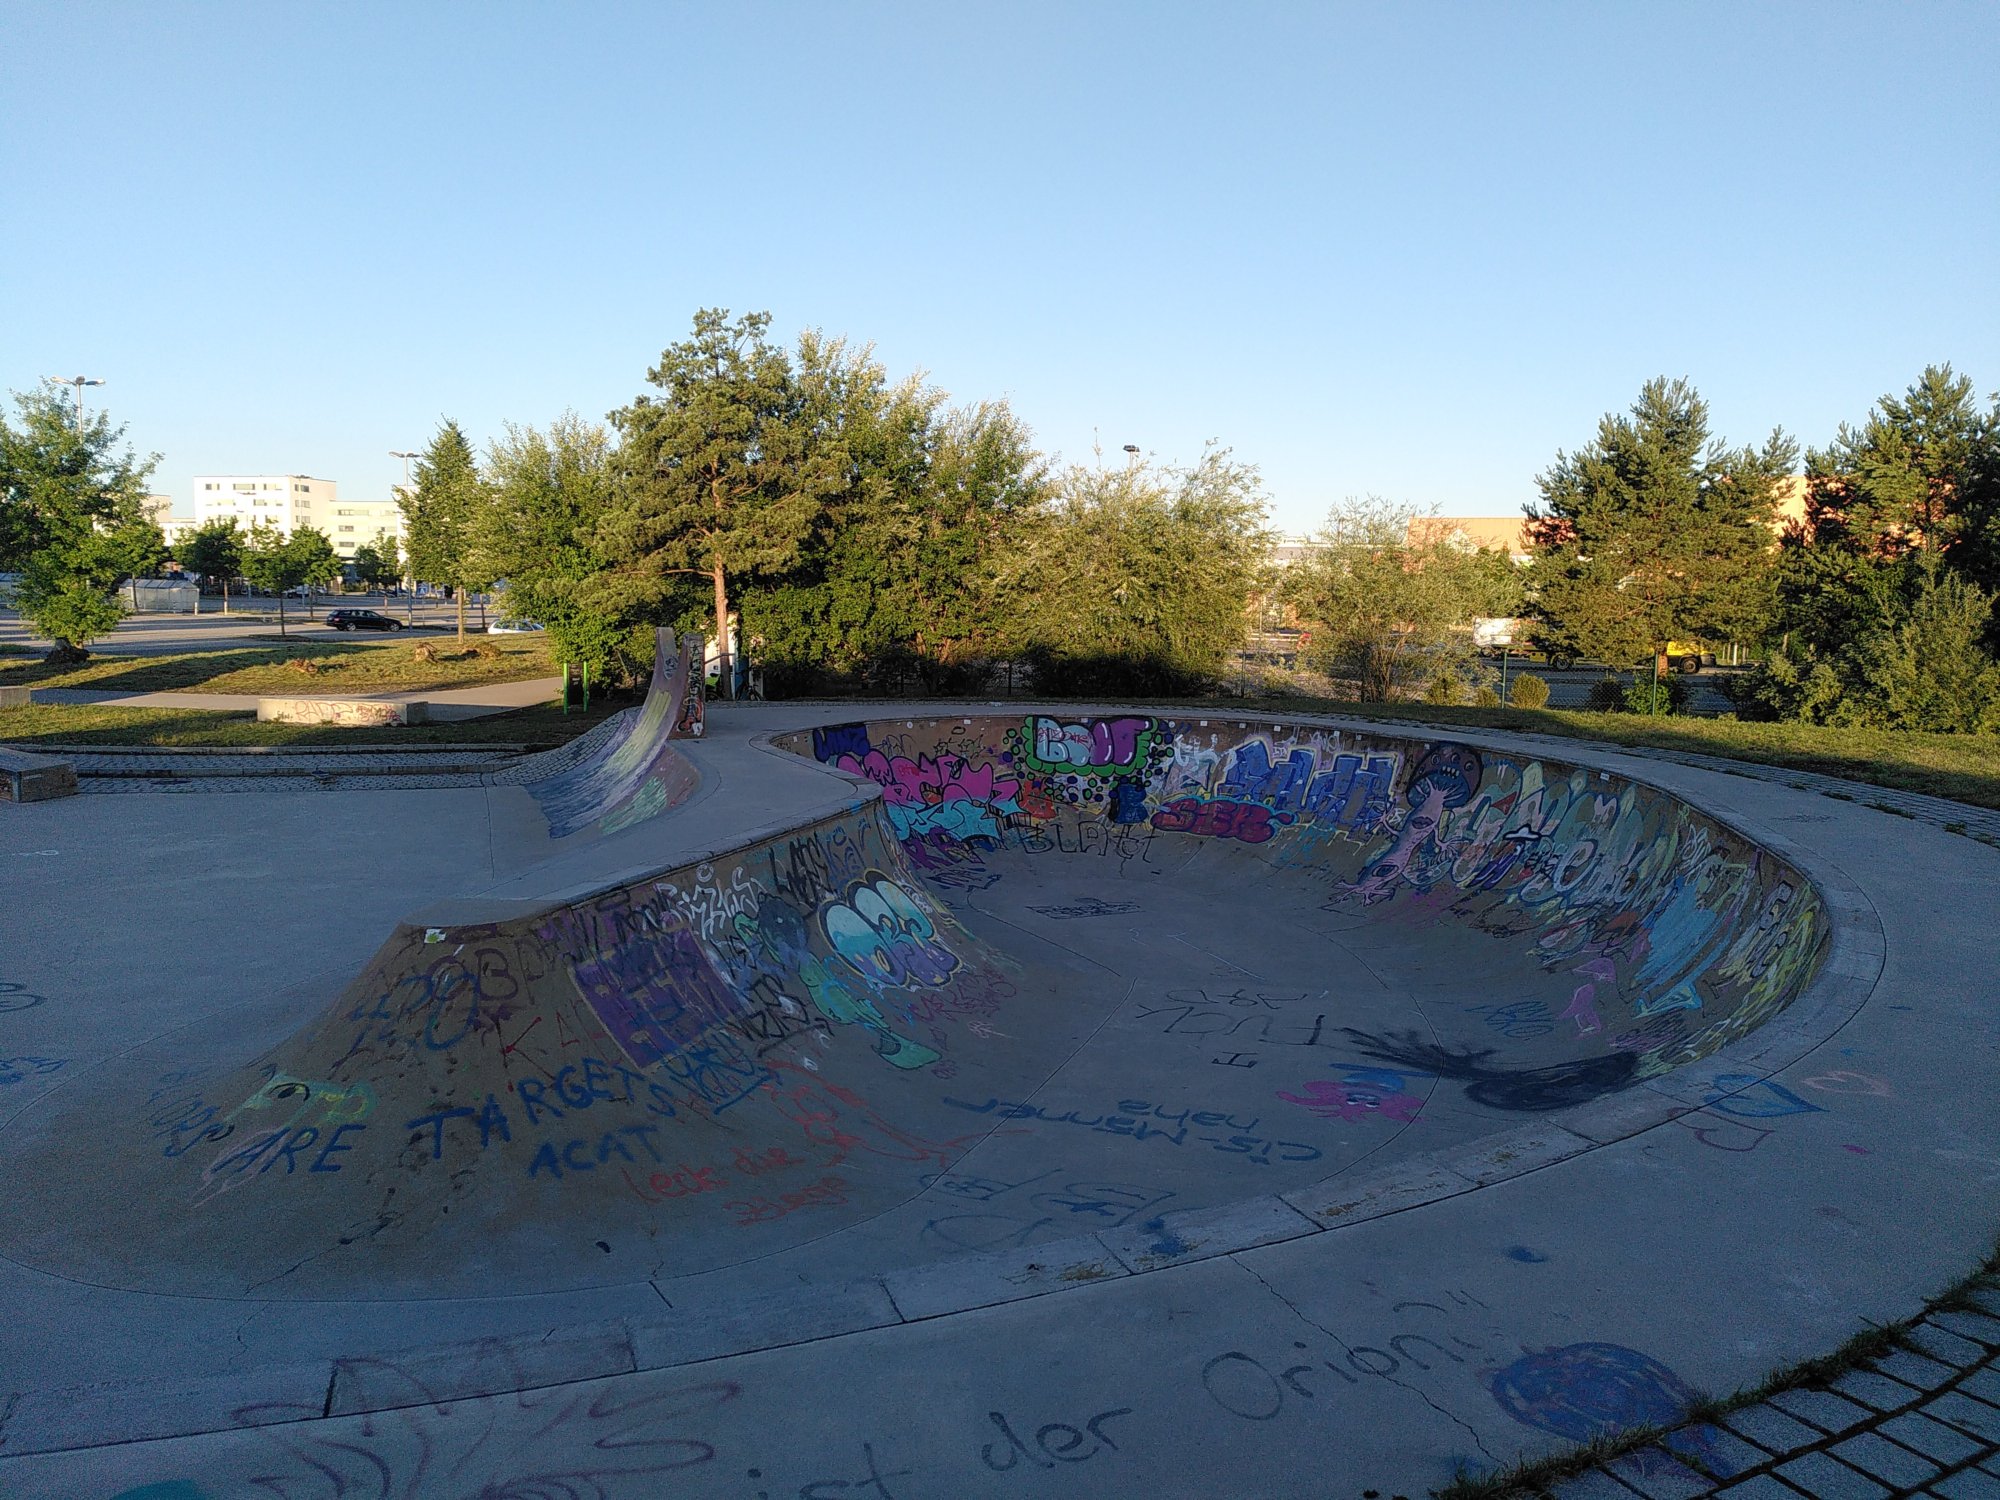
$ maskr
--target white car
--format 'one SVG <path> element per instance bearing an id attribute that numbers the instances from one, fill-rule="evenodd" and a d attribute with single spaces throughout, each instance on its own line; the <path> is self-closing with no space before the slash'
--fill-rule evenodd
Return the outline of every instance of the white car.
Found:
<path id="1" fill-rule="evenodd" d="M 540 623 L 530 620 L 496 620 L 488 626 L 488 634 L 508 634 L 541 632 L 546 628 Z"/>

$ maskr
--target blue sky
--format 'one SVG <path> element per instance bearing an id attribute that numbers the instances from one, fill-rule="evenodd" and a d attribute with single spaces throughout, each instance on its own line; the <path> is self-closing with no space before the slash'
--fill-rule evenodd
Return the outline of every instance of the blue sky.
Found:
<path id="1" fill-rule="evenodd" d="M 312 472 L 357 498 L 385 497 L 402 472 L 387 450 L 421 447 L 448 414 L 482 442 L 502 425 L 621 406 L 700 306 L 769 310 L 784 337 L 807 325 L 873 343 L 893 374 L 921 368 L 960 401 L 1006 396 L 1047 448 L 1079 461 L 1133 442 L 1171 463 L 1216 438 L 1262 469 L 1280 526 L 1309 529 L 1339 497 L 1372 493 L 1453 514 L 1516 513 L 1539 471 L 1657 373 L 1691 377 L 1731 441 L 1761 440 L 1775 424 L 1815 444 L 1936 360 L 2000 387 L 1999 8 L 1990 4 L 1046 5 L 119 4 L 17 0 L 0 31 L 0 387 L 84 373 L 186 512 L 197 472 Z"/>

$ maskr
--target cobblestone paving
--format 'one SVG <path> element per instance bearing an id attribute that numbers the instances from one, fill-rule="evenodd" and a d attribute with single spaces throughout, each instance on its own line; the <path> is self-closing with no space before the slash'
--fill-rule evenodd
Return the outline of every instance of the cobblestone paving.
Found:
<path id="1" fill-rule="evenodd" d="M 1933 1312 L 1903 1336 L 1902 1347 L 1825 1382 L 1788 1388 L 1714 1419 L 1687 1423 L 1647 1446 L 1546 1486 L 1508 1491 L 1515 1500 L 1680 1500 L 1690 1496 L 1722 1495 L 1737 1500 L 1872 1500 L 1916 1496 L 1945 1500 L 2000 1500 L 2000 1280 L 1973 1291 L 1971 1308 Z"/>

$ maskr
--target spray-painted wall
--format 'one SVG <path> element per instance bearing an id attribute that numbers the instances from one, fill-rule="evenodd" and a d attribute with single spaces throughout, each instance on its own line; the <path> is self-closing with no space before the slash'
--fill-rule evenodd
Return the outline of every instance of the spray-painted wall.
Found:
<path id="1" fill-rule="evenodd" d="M 1216 841 L 1248 849 L 1269 868 L 1321 886 L 1327 911 L 1364 911 L 1379 922 L 1457 924 L 1530 949 L 1549 976 L 1556 1020 L 1573 1034 L 1572 1060 L 1526 1072 L 1488 1067 L 1485 1051 L 1443 1045 L 1413 1032 L 1357 1038 L 1359 1050 L 1386 1065 L 1460 1080 L 1475 1101 L 1529 1109 L 1563 1107 L 1708 1055 L 1762 1023 L 1806 987 L 1823 955 L 1829 930 L 1823 906 L 1802 875 L 1754 843 L 1670 795 L 1596 770 L 1460 744 L 1309 727 L 1133 715 L 1108 718 L 1028 717 L 849 723 L 778 737 L 777 745 L 876 782 L 909 862 L 941 888 L 965 882 L 985 853 L 1095 847 L 1120 860 L 1158 857 L 1161 847 Z"/>

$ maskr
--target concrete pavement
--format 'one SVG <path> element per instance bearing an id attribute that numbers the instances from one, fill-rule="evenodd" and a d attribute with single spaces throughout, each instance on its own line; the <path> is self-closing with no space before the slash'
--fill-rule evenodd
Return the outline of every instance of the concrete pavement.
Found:
<path id="1" fill-rule="evenodd" d="M 976 948 L 1035 956 L 997 1011 L 965 1013 L 1002 1032 L 1061 1014 L 1027 1004 L 1037 975 L 1082 1046 L 981 1148 L 990 1158 L 941 1165 L 900 1233 L 886 1214 L 736 1265 L 675 1266 L 694 1223 L 632 1282 L 622 1236 L 548 1247 L 552 1265 L 606 1263 L 614 1274 L 527 1296 L 497 1247 L 436 1272 L 484 1280 L 488 1295 L 440 1284 L 425 1301 L 282 1302 L 266 1291 L 214 1301 L 167 1290 L 185 1268 L 231 1258 L 230 1235 L 144 1264 L 112 1250 L 123 1291 L 19 1263 L 5 1273 L 17 1336 L 1 1383 L 19 1391 L 0 1429 L 0 1458 L 8 1493 L 109 1496 L 138 1483 L 183 1484 L 182 1493 L 465 1493 L 514 1491 L 707 1494 L 1389 1494 L 1564 1442 L 1594 1421 L 1732 1387 L 1917 1305 L 1979 1258 L 2000 1219 L 1991 1097 L 1993 850 L 1937 828 L 1776 784 L 1564 744 L 1534 752 L 1671 790 L 1804 870 L 1828 904 L 1834 945 L 1806 997 L 1720 1052 L 1575 1105 L 1523 1113 L 1493 1108 L 1492 1071 L 1563 1069 L 1558 1011 L 1600 976 L 1559 968 L 1560 997 L 1536 994 L 1538 963 L 1503 977 L 1411 895 L 1328 908 L 1307 867 L 1220 857 L 1222 839 L 1129 853 L 1111 831 L 965 861 L 934 840 L 929 901 Z M 293 816 L 302 799 L 230 797 L 229 829 L 171 799 L 119 798 L 122 821 L 95 817 L 86 798 L 0 822 L 9 904 L 17 1004 L 0 1016 L 0 1050 L 39 1059 L 0 1100 L 51 1104 L 0 1129 L 12 1152 L 57 1110 L 76 1164 L 125 1160 L 116 1122 L 134 1077 L 223 1069 L 297 1033 L 363 960 L 388 915 L 454 889 L 510 901 L 591 875 L 718 860 L 734 835 L 781 829 L 855 805 L 856 784 L 749 742 L 835 713 L 750 705 L 712 708 L 709 737 L 684 751 L 704 776 L 698 799 L 535 872 L 533 826 L 500 788 L 351 803 L 340 821 L 380 851 L 372 864 Z M 1184 1145 L 1093 1130 L 1096 1093 L 1155 1111 L 1284 1120 L 1247 1136 L 1332 1150 L 1333 1177 L 1279 1184 L 1281 1161 L 1196 1171 Z M 226 872 L 229 913 L 184 967 L 151 974 L 137 1019 L 131 977 L 217 898 L 167 861 L 194 825 L 208 843 L 201 868 Z M 1340 1026 L 1390 1033 L 1398 994 L 1412 1000 L 1429 1066 L 1336 1049 Z M 961 1073 L 926 1108 L 974 1121 L 994 1112 Z M 326 852 L 303 880 L 255 853 L 273 838 Z M 842 1205 L 764 1192 L 779 1230 Z M 662 1171 L 661 1197 L 702 1199 L 701 1177 Z M 784 1055 L 831 1066 L 825 1043 L 803 1036 Z M 157 910 L 113 897 L 130 889 L 176 895 Z M 1504 760 L 1505 737 L 1466 735 L 1460 743 Z"/>

